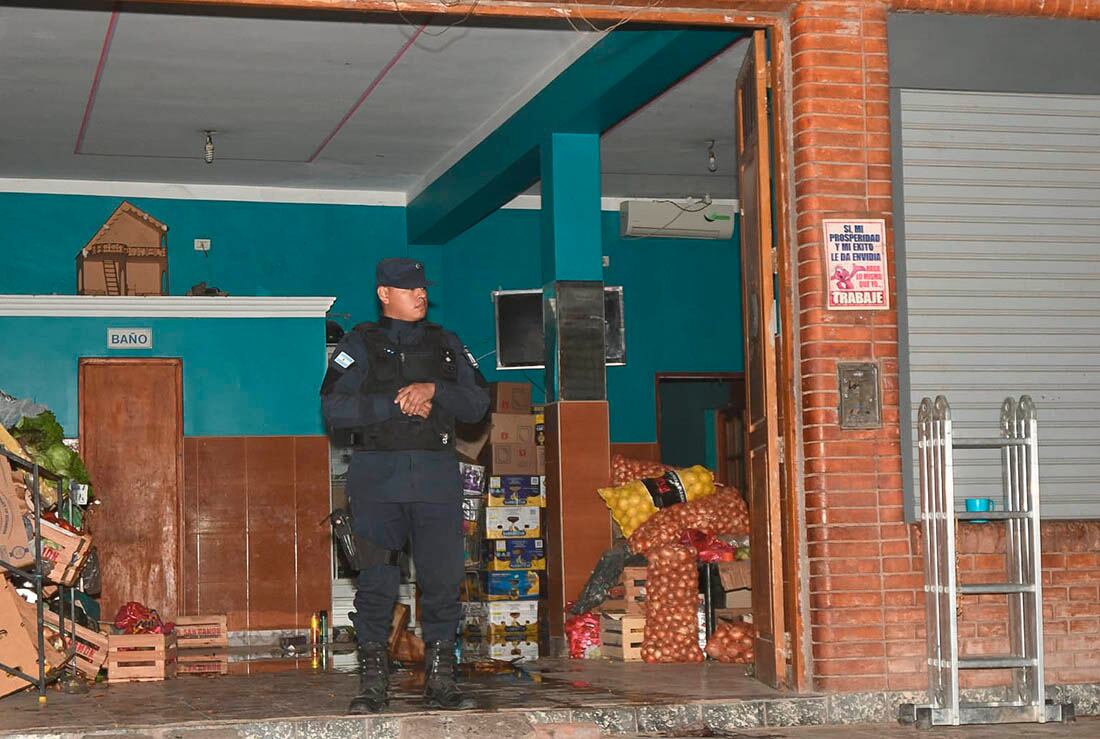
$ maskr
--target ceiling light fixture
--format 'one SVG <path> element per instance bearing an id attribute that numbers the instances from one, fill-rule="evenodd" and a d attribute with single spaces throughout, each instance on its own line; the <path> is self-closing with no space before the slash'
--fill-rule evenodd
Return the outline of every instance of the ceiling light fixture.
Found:
<path id="1" fill-rule="evenodd" d="M 204 159 L 207 164 L 212 164 L 214 160 L 215 148 L 212 136 L 217 131 L 211 130 L 205 130 Z"/>
<path id="2" fill-rule="evenodd" d="M 715 140 L 707 140 L 708 148 L 707 167 L 710 172 L 717 172 L 717 158 L 714 150 L 715 144 Z"/>

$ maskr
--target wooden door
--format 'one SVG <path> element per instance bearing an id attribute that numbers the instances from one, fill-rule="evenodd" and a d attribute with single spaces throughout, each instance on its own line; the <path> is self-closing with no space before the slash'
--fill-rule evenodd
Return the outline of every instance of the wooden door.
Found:
<path id="1" fill-rule="evenodd" d="M 755 31 L 736 86 L 739 191 L 741 200 L 741 242 L 743 281 L 743 311 L 745 346 L 746 415 L 746 489 L 751 519 L 752 582 L 754 621 L 757 632 L 755 649 L 757 678 L 777 688 L 786 680 L 786 662 L 784 652 L 784 605 L 783 598 L 775 334 L 776 309 L 774 292 L 767 100 L 766 36 L 763 31 Z"/>
<path id="2" fill-rule="evenodd" d="M 716 472 L 716 480 L 727 486 L 731 486 L 741 491 L 745 491 L 745 458 L 744 441 L 745 417 L 743 408 L 731 407 L 719 411 L 717 421 L 718 468 Z"/>
<path id="3" fill-rule="evenodd" d="M 102 619 L 112 621 L 119 606 L 135 600 L 157 610 L 167 620 L 179 614 L 180 590 L 180 528 L 179 495 L 182 488 L 182 396 L 181 361 L 177 359 L 81 359 L 79 369 L 80 444 L 99 505 L 90 518 L 89 527 L 100 556 L 102 568 Z"/>

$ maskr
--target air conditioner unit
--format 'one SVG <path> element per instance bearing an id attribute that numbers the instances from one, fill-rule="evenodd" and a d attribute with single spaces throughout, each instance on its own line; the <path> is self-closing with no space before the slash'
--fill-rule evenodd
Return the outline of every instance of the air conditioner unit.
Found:
<path id="1" fill-rule="evenodd" d="M 657 237 L 691 239 L 730 239 L 733 233 L 735 204 L 731 203 L 679 203 L 671 201 L 630 200 L 620 203 L 620 232 L 622 237 Z"/>

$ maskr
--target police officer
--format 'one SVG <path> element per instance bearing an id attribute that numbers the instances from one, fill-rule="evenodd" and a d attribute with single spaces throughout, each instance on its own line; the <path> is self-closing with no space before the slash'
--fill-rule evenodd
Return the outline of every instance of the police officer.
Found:
<path id="1" fill-rule="evenodd" d="M 377 323 L 358 324 L 335 348 L 321 391 L 323 413 L 330 428 L 337 434 L 350 434 L 356 448 L 348 472 L 348 494 L 354 525 L 359 571 L 352 619 L 359 640 L 360 691 L 350 704 L 349 713 L 379 712 L 386 703 L 389 680 L 387 640 L 399 584 L 396 556 L 410 539 L 421 593 L 422 631 L 426 647 L 424 696 L 428 707 L 450 709 L 473 707 L 456 686 L 454 675 L 455 640 L 460 614 L 459 594 L 464 570 L 460 472 L 454 449 L 456 420 L 474 423 L 484 417 L 490 403 L 486 385 L 474 359 L 453 334 L 426 320 L 428 283 L 422 263 L 413 259 L 391 258 L 380 261 L 375 272 L 382 317 Z"/>

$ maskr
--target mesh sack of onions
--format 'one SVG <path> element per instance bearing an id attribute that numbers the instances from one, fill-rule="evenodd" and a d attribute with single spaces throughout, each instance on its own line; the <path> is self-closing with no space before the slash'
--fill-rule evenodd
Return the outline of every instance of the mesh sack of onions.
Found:
<path id="1" fill-rule="evenodd" d="M 726 535 L 743 536 L 749 534 L 749 515 L 741 494 L 735 488 L 718 486 L 716 494 L 658 510 L 631 534 L 628 541 L 631 551 L 637 554 L 645 554 L 662 547 L 678 543 L 684 531 L 695 529 L 711 535 Z"/>
<path id="2" fill-rule="evenodd" d="M 646 589 L 646 619 L 642 649 L 642 659 L 649 663 L 702 662 L 705 656 L 699 647 L 697 625 L 698 586 L 695 550 L 686 546 L 673 545 L 659 548 L 649 554 Z"/>
<path id="3" fill-rule="evenodd" d="M 611 482 L 613 486 L 621 485 L 638 479 L 659 477 L 674 468 L 656 462 L 634 459 L 617 454 L 611 456 L 612 474 Z"/>
<path id="4" fill-rule="evenodd" d="M 754 662 L 754 630 L 752 625 L 740 622 L 727 622 L 718 626 L 708 641 L 706 647 L 706 653 L 712 658 L 720 662 L 745 664 Z"/>

